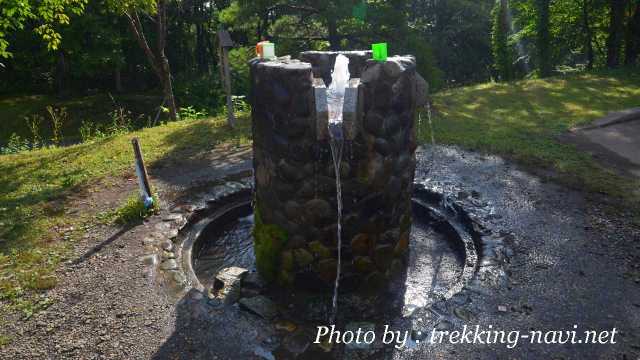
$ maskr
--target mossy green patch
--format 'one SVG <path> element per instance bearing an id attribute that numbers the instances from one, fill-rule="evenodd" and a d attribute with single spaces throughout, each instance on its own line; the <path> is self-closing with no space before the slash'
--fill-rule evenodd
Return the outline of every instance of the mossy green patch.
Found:
<path id="1" fill-rule="evenodd" d="M 286 231 L 276 225 L 263 223 L 260 215 L 259 206 L 256 206 L 254 215 L 255 221 L 253 232 L 254 240 L 254 250 L 256 258 L 256 265 L 258 270 L 265 280 L 272 282 L 278 277 L 279 272 L 278 270 L 281 266 L 283 250 L 287 242 L 288 238 Z M 293 257 L 290 262 L 293 263 Z"/>
<path id="2" fill-rule="evenodd" d="M 294 250 L 294 252 L 295 260 L 298 267 L 301 268 L 305 267 L 312 263 L 314 259 L 312 254 L 308 251 L 302 248 Z"/>
<path id="3" fill-rule="evenodd" d="M 130 195 L 125 202 L 120 208 L 103 213 L 97 215 L 98 220 L 109 223 L 114 223 L 124 225 L 139 222 L 150 216 L 158 213 L 160 209 L 159 204 L 159 200 L 155 194 L 153 197 L 154 201 L 152 206 L 148 208 L 145 205 L 139 194 Z"/>
<path id="4" fill-rule="evenodd" d="M 332 257 L 331 256 L 331 251 L 319 241 L 314 241 L 310 243 L 309 244 L 309 248 L 314 255 L 321 259 Z"/>

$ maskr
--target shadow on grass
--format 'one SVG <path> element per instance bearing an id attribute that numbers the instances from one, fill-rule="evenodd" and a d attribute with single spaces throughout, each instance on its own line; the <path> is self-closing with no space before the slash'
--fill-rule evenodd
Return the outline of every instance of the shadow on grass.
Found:
<path id="1" fill-rule="evenodd" d="M 234 173 L 246 170 L 251 163 L 251 147 L 250 120 L 248 115 L 241 115 L 234 130 L 229 128 L 223 120 L 214 122 L 208 121 L 195 122 L 191 125 L 172 132 L 165 137 L 161 146 L 171 150 L 149 163 L 150 175 L 154 178 L 174 188 L 187 188 L 200 185 Z"/>
<path id="2" fill-rule="evenodd" d="M 614 170 L 598 165 L 590 154 L 579 151 L 574 145 L 560 141 L 558 137 L 573 127 L 586 124 L 613 111 L 617 111 L 637 106 L 637 100 L 640 95 L 640 74 L 622 71 L 597 75 L 586 74 L 557 78 L 482 85 L 448 91 L 434 95 L 434 106 L 436 113 L 434 124 L 436 141 L 445 144 L 455 144 L 471 150 L 493 153 L 510 158 L 530 169 L 555 173 L 551 176 L 574 188 L 623 198 L 632 192 L 635 180 L 617 175 Z M 422 129 L 421 134 L 429 134 L 429 129 Z"/>

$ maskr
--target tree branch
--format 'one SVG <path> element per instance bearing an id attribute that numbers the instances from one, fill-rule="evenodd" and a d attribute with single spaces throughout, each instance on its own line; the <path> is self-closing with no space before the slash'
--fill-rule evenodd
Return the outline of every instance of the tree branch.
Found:
<path id="1" fill-rule="evenodd" d="M 160 70 L 158 66 L 156 57 L 153 52 L 149 46 L 145 36 L 143 28 L 137 13 L 134 10 L 133 15 L 129 12 L 125 12 L 125 15 L 129 21 L 130 28 L 139 45 L 144 52 L 147 57 L 151 67 L 155 73 L 159 76 L 160 74 Z"/>

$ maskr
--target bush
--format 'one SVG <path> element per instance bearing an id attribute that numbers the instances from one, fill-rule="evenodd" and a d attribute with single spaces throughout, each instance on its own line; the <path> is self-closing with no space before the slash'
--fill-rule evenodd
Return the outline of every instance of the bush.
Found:
<path id="1" fill-rule="evenodd" d="M 12 133 L 10 137 L 6 146 L 0 149 L 0 154 L 14 154 L 31 149 L 31 145 L 28 140 L 24 139 L 15 133 Z"/>
<path id="2" fill-rule="evenodd" d="M 209 113 L 215 114 L 222 110 L 225 103 L 225 97 L 222 85 L 218 75 L 205 75 L 195 78 L 180 76 L 176 76 L 174 91 L 176 97 L 180 104 L 184 104 L 197 109 L 204 109 Z"/>
<path id="3" fill-rule="evenodd" d="M 179 115 L 180 119 L 185 120 L 194 120 L 208 116 L 208 113 L 204 110 L 197 110 L 192 106 L 186 106 L 188 107 L 183 107 L 179 109 Z"/>

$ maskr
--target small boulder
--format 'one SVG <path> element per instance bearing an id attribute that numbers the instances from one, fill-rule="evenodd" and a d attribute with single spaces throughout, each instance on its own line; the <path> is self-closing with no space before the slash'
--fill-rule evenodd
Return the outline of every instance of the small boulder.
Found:
<path id="1" fill-rule="evenodd" d="M 218 298 L 226 305 L 233 304 L 240 298 L 241 292 L 241 285 L 243 277 L 249 272 L 246 269 L 237 267 L 230 267 L 222 270 L 216 275 L 212 289 L 210 289 L 210 297 Z"/>

